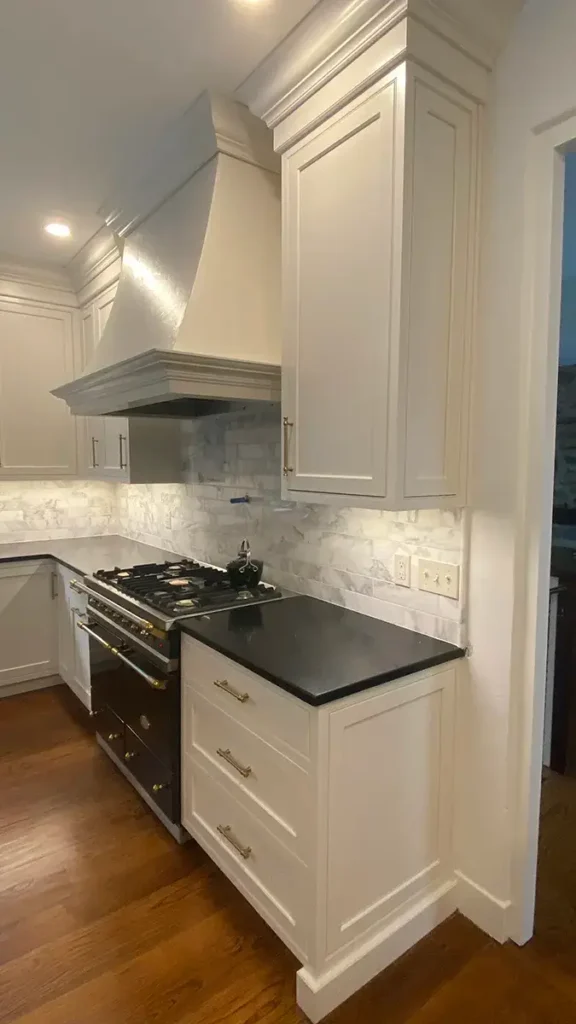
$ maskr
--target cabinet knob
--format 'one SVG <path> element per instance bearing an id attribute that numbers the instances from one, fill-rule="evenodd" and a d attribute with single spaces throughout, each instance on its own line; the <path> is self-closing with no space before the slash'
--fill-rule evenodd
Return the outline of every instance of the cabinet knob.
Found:
<path id="1" fill-rule="evenodd" d="M 167 784 L 163 783 L 159 783 L 161 784 L 153 784 L 152 789 L 155 793 L 159 792 L 167 788 Z"/>
<path id="2" fill-rule="evenodd" d="M 133 759 L 136 755 L 137 754 L 133 751 L 126 751 L 124 755 L 124 759 L 125 761 L 129 761 Z"/>
<path id="3" fill-rule="evenodd" d="M 115 741 L 121 738 L 121 734 L 112 732 L 108 734 L 107 739 L 110 743 L 111 742 Z"/>

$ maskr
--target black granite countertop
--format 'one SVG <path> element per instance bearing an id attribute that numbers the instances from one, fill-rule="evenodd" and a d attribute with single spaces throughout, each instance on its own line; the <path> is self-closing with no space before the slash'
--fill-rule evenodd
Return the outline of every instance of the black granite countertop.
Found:
<path id="1" fill-rule="evenodd" d="M 106 535 L 94 537 L 77 538 L 43 541 L 29 541 L 17 543 L 0 543 L 0 562 L 48 558 L 55 559 L 81 575 L 92 573 L 100 569 L 112 569 L 117 566 L 122 567 L 168 560 L 177 561 L 179 556 L 175 553 L 137 542 L 118 535 Z"/>
<path id="2" fill-rule="evenodd" d="M 280 601 L 184 620 L 181 626 L 185 632 L 311 705 L 320 705 L 464 656 L 463 650 L 445 642 L 310 597 L 296 596 Z"/>

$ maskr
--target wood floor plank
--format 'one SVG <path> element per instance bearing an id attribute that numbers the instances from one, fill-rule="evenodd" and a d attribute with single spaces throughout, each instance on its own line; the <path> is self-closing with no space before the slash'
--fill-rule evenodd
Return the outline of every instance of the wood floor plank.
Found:
<path id="1" fill-rule="evenodd" d="M 80 720 L 70 714 L 61 686 L 0 701 L 0 1018 L 0 1024 L 302 1024 L 304 1018 L 294 1001 L 297 961 L 197 845 L 178 847 L 100 750 Z M 572 1024 L 576 1021 L 576 780 L 551 777 L 545 782 L 536 937 L 526 948 L 499 947 L 459 915 L 453 917 L 326 1019 L 329 1024 Z"/>

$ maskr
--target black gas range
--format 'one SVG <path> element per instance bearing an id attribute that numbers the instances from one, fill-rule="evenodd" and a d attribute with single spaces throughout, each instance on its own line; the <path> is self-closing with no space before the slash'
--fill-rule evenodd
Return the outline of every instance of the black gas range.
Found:
<path id="1" fill-rule="evenodd" d="M 281 599 L 287 596 L 269 584 L 259 583 L 253 586 L 235 586 L 227 570 L 189 559 L 99 571 L 71 584 L 73 588 L 88 595 L 87 621 L 79 621 L 77 625 L 89 635 L 92 706 L 98 742 L 179 842 L 188 838 L 180 823 L 180 622 L 192 616 L 223 613 L 232 609 Z"/>

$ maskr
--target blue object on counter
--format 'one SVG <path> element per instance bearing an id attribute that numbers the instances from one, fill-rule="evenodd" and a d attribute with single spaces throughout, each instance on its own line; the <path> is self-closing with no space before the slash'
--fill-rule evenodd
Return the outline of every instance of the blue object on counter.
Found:
<path id="1" fill-rule="evenodd" d="M 251 500 L 249 494 L 244 496 L 230 499 L 230 504 L 237 504 L 250 503 Z"/>

